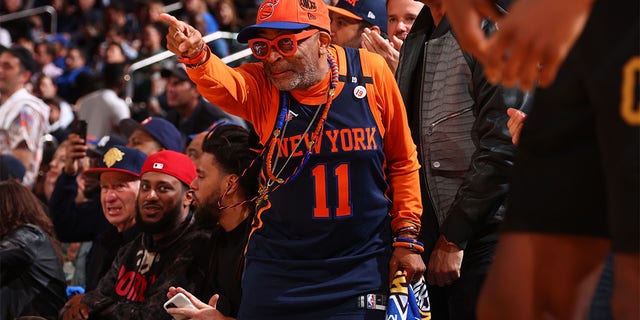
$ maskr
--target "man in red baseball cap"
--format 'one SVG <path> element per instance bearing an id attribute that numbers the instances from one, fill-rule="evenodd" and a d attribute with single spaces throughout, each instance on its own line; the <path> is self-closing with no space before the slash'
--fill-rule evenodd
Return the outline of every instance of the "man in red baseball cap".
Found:
<path id="1" fill-rule="evenodd" d="M 121 249 L 110 270 L 101 280 L 97 288 L 85 294 L 81 301 L 85 306 L 91 317 L 102 318 L 133 319 L 163 319 L 168 317 L 163 307 L 168 288 L 173 285 L 194 289 L 196 284 L 203 280 L 204 274 L 192 265 L 195 263 L 193 249 L 208 245 L 209 235 L 203 228 L 193 228 L 193 214 L 190 209 L 191 198 L 188 194 L 190 184 L 196 176 L 195 166 L 186 155 L 170 150 L 164 150 L 149 156 L 144 163 L 140 175 L 140 187 L 136 209 L 136 223 L 143 232 L 140 236 Z"/>

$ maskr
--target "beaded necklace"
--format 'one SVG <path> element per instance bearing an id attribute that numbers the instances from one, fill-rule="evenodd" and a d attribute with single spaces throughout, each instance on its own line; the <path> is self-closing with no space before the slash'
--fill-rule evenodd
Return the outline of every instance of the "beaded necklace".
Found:
<path id="1" fill-rule="evenodd" d="M 284 91 L 280 91 L 280 109 L 272 135 L 261 153 L 251 163 L 248 167 L 243 170 L 241 176 L 244 176 L 246 172 L 255 162 L 258 158 L 263 157 L 266 151 L 265 166 L 267 182 L 259 188 L 258 195 L 250 199 L 228 206 L 222 206 L 222 200 L 231 188 L 231 186 L 228 187 L 219 199 L 217 204 L 220 210 L 228 208 L 232 208 L 254 200 L 259 204 L 268 199 L 268 195 L 276 190 L 281 186 L 296 179 L 308 161 L 313 151 L 315 144 L 322 135 L 322 131 L 330 109 L 339 79 L 338 66 L 335 59 L 331 53 L 327 53 L 327 61 L 329 65 L 331 74 L 329 89 L 327 91 L 327 103 L 323 105 L 319 105 L 313 117 L 302 135 L 302 138 L 291 152 L 280 169 L 276 173 L 274 169 L 278 163 L 278 157 L 280 142 L 284 136 L 289 120 L 287 117 L 289 112 L 289 103 L 290 97 L 288 92 Z M 301 158 L 300 162 L 291 175 L 285 178 L 281 177 L 284 170 L 308 133 L 320 113 L 321 115 L 312 134 L 305 153 Z"/>
<path id="2" fill-rule="evenodd" d="M 281 91 L 281 108 L 277 119 L 276 126 L 273 132 L 265 161 L 265 166 L 267 177 L 267 182 L 259 189 L 259 197 L 261 201 L 267 199 L 269 193 L 273 192 L 283 185 L 296 179 L 304 167 L 313 152 L 314 146 L 321 137 L 323 128 L 335 94 L 335 89 L 338 83 L 338 67 L 334 57 L 329 52 L 327 59 L 331 73 L 330 84 L 327 93 L 327 103 L 324 105 L 319 105 L 314 115 L 294 149 L 290 151 L 289 155 L 280 169 L 276 174 L 275 170 L 278 160 L 276 149 L 279 151 L 280 141 L 284 135 L 288 122 L 287 117 L 289 110 L 289 93 Z M 301 144 L 317 117 L 321 113 L 320 119 L 319 119 L 308 143 L 307 148 L 298 165 L 293 171 L 289 177 L 283 179 L 281 176 L 285 168 Z"/>

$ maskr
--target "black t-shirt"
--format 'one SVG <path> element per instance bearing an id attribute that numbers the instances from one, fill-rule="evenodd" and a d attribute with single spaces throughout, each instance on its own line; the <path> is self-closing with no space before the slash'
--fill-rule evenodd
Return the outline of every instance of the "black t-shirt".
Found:
<path id="1" fill-rule="evenodd" d="M 216 227 L 211 238 L 212 246 L 210 262 L 206 285 L 202 292 L 203 301 L 207 301 L 216 293 L 220 295 L 216 308 L 222 313 L 227 316 L 236 317 L 239 309 L 241 294 L 241 280 L 243 268 L 243 257 L 247 239 L 250 228 L 249 219 L 246 219 L 234 229 L 229 232 L 225 232 L 220 226 Z"/>

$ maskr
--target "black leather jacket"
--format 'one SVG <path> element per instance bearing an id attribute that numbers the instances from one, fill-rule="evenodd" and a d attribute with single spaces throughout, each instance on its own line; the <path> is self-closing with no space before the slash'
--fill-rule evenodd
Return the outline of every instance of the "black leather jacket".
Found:
<path id="1" fill-rule="evenodd" d="M 41 229 L 34 225 L 26 224 L 16 229 L 1 240 L 0 245 L 0 319 L 14 319 L 18 317 L 31 315 L 44 317 L 48 319 L 57 319 L 58 311 L 63 306 L 67 299 L 65 278 L 62 268 L 62 263 L 58 257 L 50 239 Z"/>
<path id="2" fill-rule="evenodd" d="M 421 165 L 421 183 L 424 204 L 423 223 L 425 246 L 429 249 L 440 234 L 463 249 L 480 238 L 495 240 L 505 201 L 510 188 L 509 174 L 514 156 L 515 149 L 506 125 L 508 118 L 506 111 L 508 107 L 521 108 L 531 100 L 520 92 L 492 85 L 484 77 L 482 66 L 471 56 L 461 50 L 446 18 L 435 27 L 429 8 L 425 6 L 416 20 L 402 47 L 396 78 L 405 103 L 413 138 L 418 148 Z M 489 32 L 494 25 L 487 23 L 485 29 Z"/>

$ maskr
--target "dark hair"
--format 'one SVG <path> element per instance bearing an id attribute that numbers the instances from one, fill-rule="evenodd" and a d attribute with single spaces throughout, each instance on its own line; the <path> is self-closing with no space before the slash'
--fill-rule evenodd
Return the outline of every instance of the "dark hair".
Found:
<path id="1" fill-rule="evenodd" d="M 48 54 L 55 58 L 57 54 L 57 51 L 55 45 L 51 42 L 45 40 L 36 44 L 36 46 L 44 46 L 47 54 Z"/>
<path id="2" fill-rule="evenodd" d="M 62 101 L 59 97 L 55 96 L 56 97 L 48 98 L 43 98 L 42 101 L 46 104 L 50 106 L 51 108 L 55 108 L 59 110 L 60 110 Z"/>
<path id="3" fill-rule="evenodd" d="M 232 124 L 220 124 L 211 129 L 205 138 L 202 148 L 204 152 L 212 154 L 217 162 L 226 173 L 239 175 L 238 183 L 247 200 L 252 199 L 258 192 L 259 181 L 258 176 L 261 166 L 261 162 L 256 147 L 260 148 L 257 135 L 254 130 L 249 131 L 240 126 Z M 240 282 L 244 266 L 244 252 L 243 252 L 233 277 Z M 255 211 L 255 202 L 249 201 L 243 205 L 250 211 L 248 218 L 250 222 L 254 217 Z M 211 237 L 212 242 L 217 242 L 224 230 L 218 227 L 213 230 Z M 251 228 L 251 222 L 246 227 L 241 245 L 246 246 Z M 214 259 L 218 253 L 216 247 L 212 249 L 210 259 Z"/>
<path id="4" fill-rule="evenodd" d="M 36 68 L 36 63 L 31 52 L 27 49 L 19 45 L 17 45 L 5 50 L 10 54 L 18 59 L 20 63 L 21 69 L 31 72 L 32 74 L 36 71 L 37 67 Z"/>
<path id="5" fill-rule="evenodd" d="M 359 21 L 359 31 L 361 32 L 366 28 L 372 29 L 376 25 L 367 21 L 361 20 L 363 21 Z M 389 39 L 388 35 L 378 26 L 380 30 L 380 36 L 387 40 Z"/>
<path id="6" fill-rule="evenodd" d="M 227 173 L 239 175 L 239 184 L 247 199 L 253 198 L 258 193 L 258 176 L 261 164 L 258 158 L 258 153 L 254 148 L 258 143 L 258 138 L 254 131 L 250 132 L 242 127 L 232 124 L 225 124 L 215 127 L 208 133 L 203 143 L 203 152 L 209 153 L 215 156 L 216 160 Z"/>
<path id="7" fill-rule="evenodd" d="M 62 264 L 62 253 L 55 235 L 53 224 L 45 212 L 44 206 L 29 189 L 17 182 L 12 180 L 0 182 L 0 240 L 17 228 L 26 224 L 31 224 L 35 225 L 45 232 L 49 237 Z"/>

